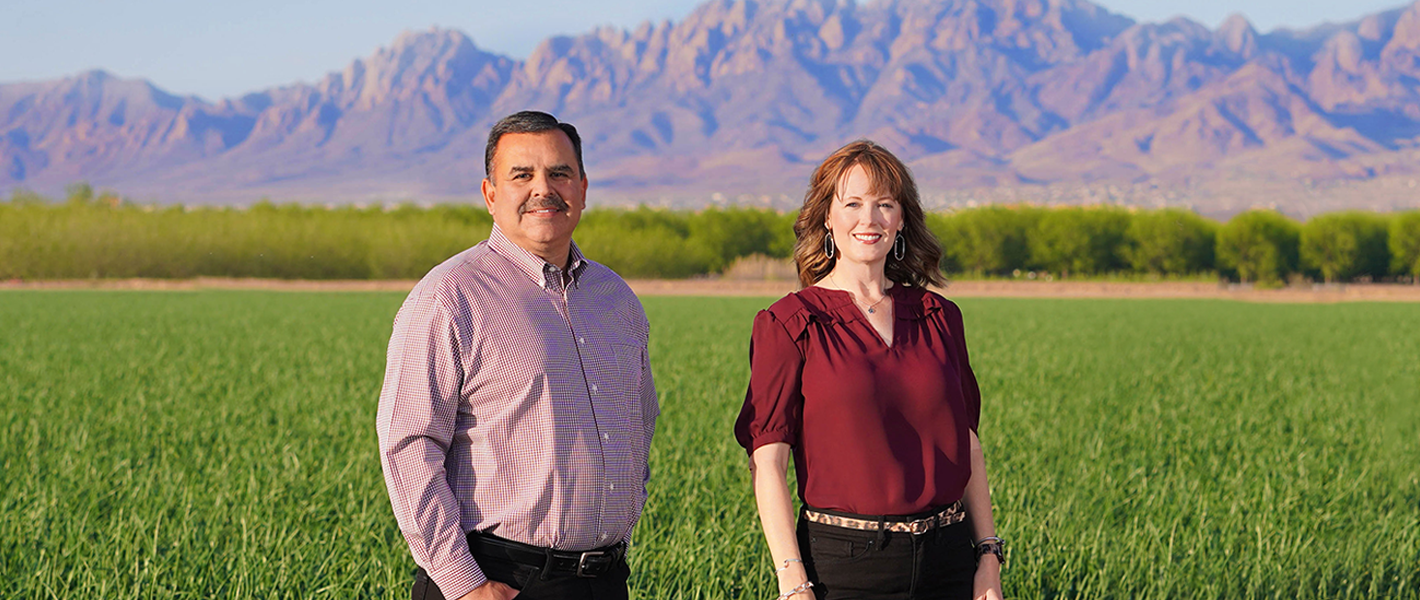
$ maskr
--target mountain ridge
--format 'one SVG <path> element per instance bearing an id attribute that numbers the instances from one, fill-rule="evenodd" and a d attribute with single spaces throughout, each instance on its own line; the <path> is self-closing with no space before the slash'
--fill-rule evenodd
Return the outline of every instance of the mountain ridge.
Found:
<path id="1" fill-rule="evenodd" d="M 547 38 L 522 62 L 483 50 L 460 31 L 439 29 L 403 33 L 390 44 L 315 82 L 278 87 L 213 102 L 170 94 L 151 83 L 92 71 L 53 81 L 0 84 L 0 187 L 55 190 L 80 179 L 139 198 L 186 203 L 250 202 L 257 197 L 312 202 L 466 199 L 476 194 L 487 127 L 498 117 L 524 108 L 547 109 L 582 130 L 595 202 L 706 203 L 729 194 L 790 208 L 816 162 L 843 142 L 862 137 L 880 140 L 909 162 L 933 205 L 952 204 L 967 196 L 989 201 L 1016 197 L 1015 188 L 1050 188 L 1061 201 L 1082 200 L 1103 188 L 1175 188 L 1185 193 L 1162 201 L 1215 210 L 1219 196 L 1272 195 L 1271 203 L 1409 206 L 1420 153 L 1420 1 L 1339 25 L 1261 33 L 1238 14 L 1212 30 L 1187 18 L 1140 24 L 1083 0 L 883 0 L 862 4 L 841 0 L 710 0 L 682 19 Z M 1111 201 L 1142 204 L 1161 200 L 1125 194 Z"/>

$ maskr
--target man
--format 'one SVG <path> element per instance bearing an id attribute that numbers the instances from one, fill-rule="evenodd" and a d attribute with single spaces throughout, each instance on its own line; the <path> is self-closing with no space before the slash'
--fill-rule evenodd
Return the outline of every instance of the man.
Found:
<path id="1" fill-rule="evenodd" d="M 577 129 L 544 113 L 525 111 L 506 117 L 494 126 L 487 141 L 482 193 L 495 225 L 488 239 L 435 267 L 411 292 L 395 318 L 377 420 L 382 467 L 397 521 L 418 566 L 412 592 L 414 599 L 627 598 L 625 550 L 646 498 L 647 459 L 658 407 L 647 355 L 648 323 L 638 299 L 613 271 L 583 257 L 571 238 L 585 205 L 586 179 Z"/>

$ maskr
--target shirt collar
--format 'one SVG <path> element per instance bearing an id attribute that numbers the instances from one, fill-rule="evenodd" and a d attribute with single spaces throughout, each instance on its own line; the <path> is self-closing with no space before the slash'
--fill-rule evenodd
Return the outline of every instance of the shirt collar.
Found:
<path id="1" fill-rule="evenodd" d="M 573 287 L 579 287 L 581 273 L 585 270 L 587 262 L 574 241 L 570 245 L 568 274 L 564 274 L 560 267 L 548 263 L 540 257 L 517 245 L 507 238 L 496 224 L 492 228 L 489 239 L 489 245 L 496 252 L 507 259 L 534 282 L 545 289 L 561 289 L 564 283 L 568 283 Z M 564 282 L 563 277 L 569 278 L 570 282 Z"/>

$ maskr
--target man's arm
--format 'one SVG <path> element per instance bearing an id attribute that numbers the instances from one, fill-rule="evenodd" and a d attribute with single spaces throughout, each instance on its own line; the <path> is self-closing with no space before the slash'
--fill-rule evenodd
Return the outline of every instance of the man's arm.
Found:
<path id="1" fill-rule="evenodd" d="M 415 290 L 396 316 L 387 356 L 387 366 L 378 408 L 377 423 L 381 462 L 393 510 L 415 561 L 422 566 L 447 598 L 460 598 L 486 583 L 486 577 L 470 553 L 461 523 L 459 503 L 447 481 L 444 463 L 453 435 L 463 376 L 452 314 L 432 291 Z"/>
<path id="2" fill-rule="evenodd" d="M 643 481 L 643 489 L 648 491 L 648 487 L 651 474 L 649 463 L 650 451 L 656 423 L 659 413 L 659 405 L 653 377 L 649 362 L 649 348 L 643 348 L 642 359 L 641 379 L 638 385 L 639 397 L 642 409 L 644 433 L 644 444 L 648 461 L 644 468 Z M 629 530 L 623 540 L 629 545 L 633 533 Z"/>

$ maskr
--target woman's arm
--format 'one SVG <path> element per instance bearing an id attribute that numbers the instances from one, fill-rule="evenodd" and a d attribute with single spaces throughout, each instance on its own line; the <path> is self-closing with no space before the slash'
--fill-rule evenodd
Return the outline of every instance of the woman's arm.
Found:
<path id="1" fill-rule="evenodd" d="M 777 571 L 778 587 L 781 594 L 793 589 L 807 581 L 807 574 L 803 565 L 795 531 L 795 518 L 792 501 L 787 483 L 787 467 L 791 451 L 788 443 L 770 443 L 753 450 L 750 465 L 758 512 L 775 568 L 788 567 Z M 812 592 L 801 592 L 793 598 L 813 598 Z"/>
<path id="2" fill-rule="evenodd" d="M 996 535 L 995 527 L 990 498 L 990 491 L 986 467 L 981 445 L 976 433 L 972 431 L 970 435 L 971 461 L 971 475 L 966 488 L 963 501 L 973 532 L 973 539 L 977 540 Z M 980 559 L 975 576 L 974 589 L 974 598 L 978 600 L 1000 600 L 1003 596 L 1000 575 L 1001 565 L 994 554 L 985 554 Z"/>

